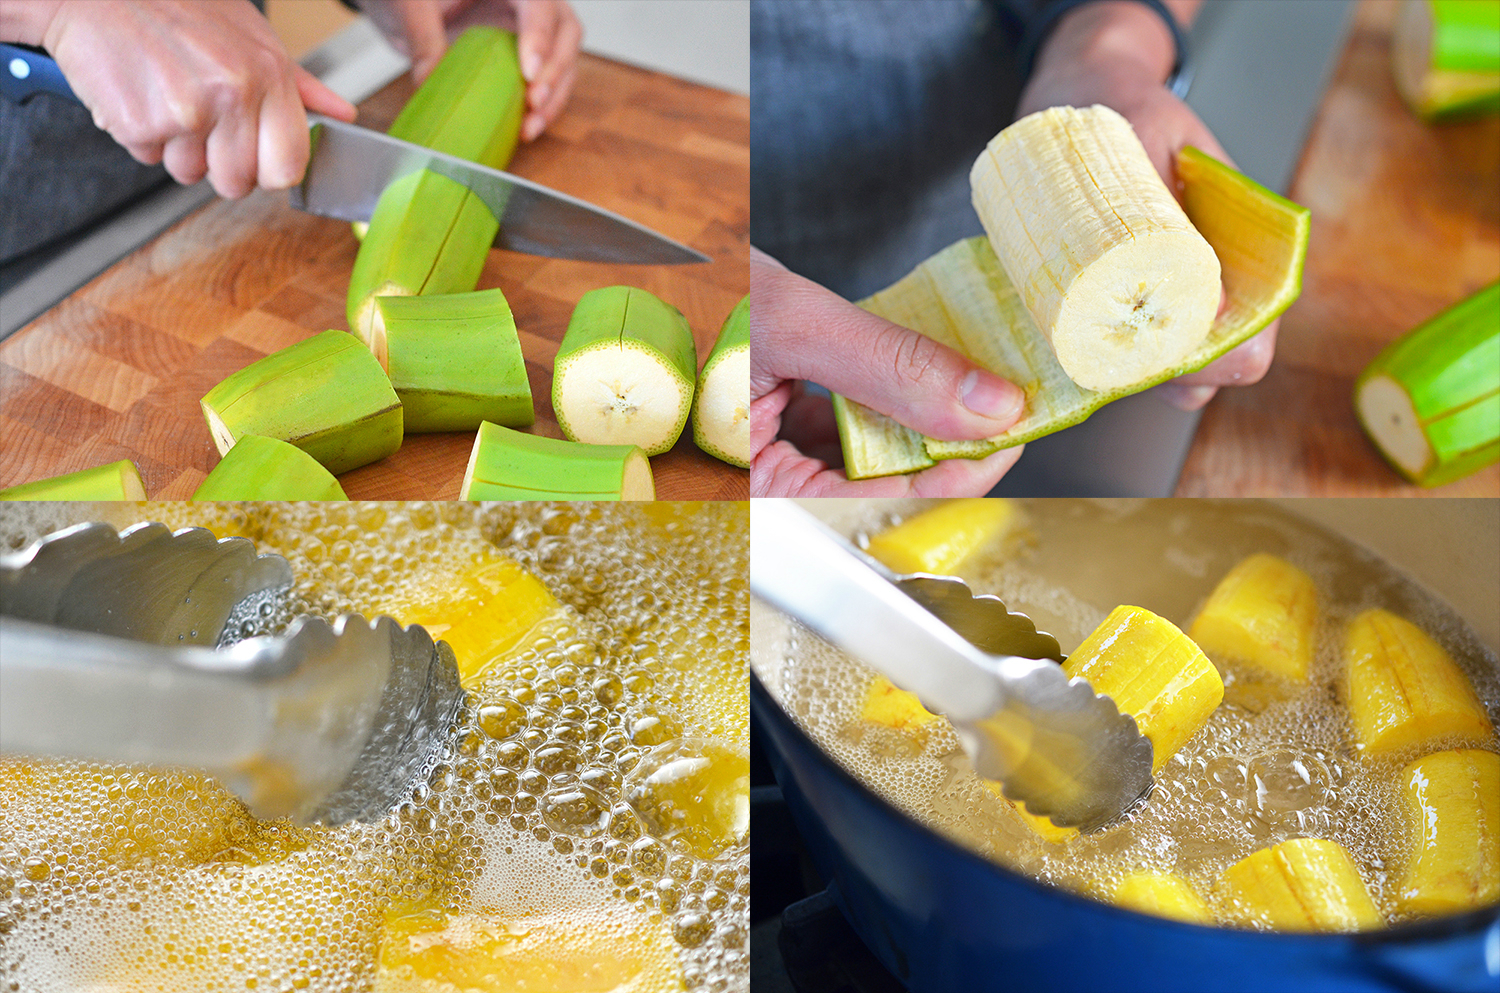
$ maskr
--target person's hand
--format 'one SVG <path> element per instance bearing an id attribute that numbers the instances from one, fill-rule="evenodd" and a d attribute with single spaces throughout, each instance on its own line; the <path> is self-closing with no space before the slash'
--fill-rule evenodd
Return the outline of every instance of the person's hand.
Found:
<path id="1" fill-rule="evenodd" d="M 772 258 L 751 247 L 751 479 L 753 496 L 979 496 L 991 489 L 1020 456 L 1021 447 L 1002 450 L 980 460 L 950 459 L 915 474 L 854 481 L 814 456 L 836 452 L 839 444 L 829 399 L 803 392 L 802 382 L 814 382 L 891 417 L 922 433 L 947 440 L 973 440 L 1004 432 L 1021 417 L 1025 399 L 1019 387 L 976 367 L 953 350 L 861 309 L 814 282 L 791 273 Z"/>
<path id="2" fill-rule="evenodd" d="M 1037 58 L 1036 69 L 1021 96 L 1017 118 L 1055 105 L 1083 107 L 1101 103 L 1116 110 L 1130 122 L 1159 173 L 1180 199 L 1180 186 L 1175 173 L 1175 156 L 1185 145 L 1192 145 L 1230 165 L 1234 163 L 1197 115 L 1162 85 L 1174 57 L 1172 38 L 1159 16 L 1141 4 L 1133 1 L 1088 4 L 1064 15 Z M 1274 354 L 1279 320 L 1201 370 L 1157 387 L 1159 396 L 1183 410 L 1195 410 L 1205 405 L 1221 386 L 1252 385 L 1266 375 Z M 1196 4 L 1181 4 L 1190 11 Z"/>
<path id="3" fill-rule="evenodd" d="M 28 8 L 39 16 L 32 36 L 14 38 L 46 47 L 97 124 L 143 164 L 161 163 L 179 183 L 192 184 L 207 176 L 219 195 L 234 199 L 256 188 L 282 189 L 301 181 L 311 151 L 305 108 L 352 122 L 356 109 L 289 58 L 267 21 L 248 0 L 201 3 L 188 0 L 137 0 L 131 3 L 70 2 Z"/>
<path id="4" fill-rule="evenodd" d="M 516 32 L 522 74 L 527 83 L 527 113 L 522 125 L 521 139 L 528 142 L 539 136 L 564 108 L 573 86 L 583 31 L 578 19 L 565 0 L 360 0 L 359 7 L 400 51 L 411 59 L 413 76 L 420 84 L 437 65 L 451 40 L 471 25 L 488 24 Z"/>

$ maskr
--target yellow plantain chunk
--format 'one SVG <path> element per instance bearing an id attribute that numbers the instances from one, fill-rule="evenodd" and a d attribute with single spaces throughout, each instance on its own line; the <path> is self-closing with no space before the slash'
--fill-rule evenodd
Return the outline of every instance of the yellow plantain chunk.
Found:
<path id="1" fill-rule="evenodd" d="M 666 924 L 643 917 L 603 920 L 584 914 L 551 913 L 512 917 L 486 912 L 446 915 L 440 910 L 417 907 L 394 910 L 387 918 L 376 985 L 377 993 L 654 993 L 683 989 L 672 937 Z"/>
<path id="2" fill-rule="evenodd" d="M 1400 749 L 1450 737 L 1479 745 L 1492 738 L 1493 731 L 1482 706 L 1467 678 L 1441 646 L 1407 620 L 1379 608 L 1360 613 L 1350 624 L 1345 637 L 1344 653 L 1347 669 L 1348 706 L 1359 747 L 1366 757 L 1383 756 Z"/>
<path id="3" fill-rule="evenodd" d="M 1209 655 L 1242 661 L 1285 679 L 1305 683 L 1313 652 L 1318 597 L 1313 581 L 1303 571 L 1276 556 L 1256 553 L 1237 564 L 1217 585 L 1189 631 L 1190 637 Z"/>
<path id="4" fill-rule="evenodd" d="M 496 555 L 466 567 L 449 569 L 437 564 L 418 581 L 406 585 L 399 596 L 373 604 L 373 612 L 390 614 L 403 624 L 421 623 L 436 640 L 445 640 L 454 651 L 462 679 L 466 686 L 496 659 L 510 651 L 547 618 L 560 614 L 562 608 L 542 583 L 513 560 Z"/>
<path id="5" fill-rule="evenodd" d="M 1211 924 L 1213 919 L 1207 905 L 1185 880 L 1176 875 L 1146 872 L 1135 872 L 1122 879 L 1115 891 L 1113 900 L 1117 905 L 1148 914 L 1194 923 Z"/>
<path id="6" fill-rule="evenodd" d="M 951 574 L 965 561 L 988 545 L 1001 539 L 1011 529 L 1016 517 L 1014 506 L 1007 500 L 974 498 L 945 501 L 870 539 L 867 553 L 898 573 L 918 573 Z"/>
<path id="7" fill-rule="evenodd" d="M 1264 928 L 1287 931 L 1350 931 L 1380 927 L 1385 922 L 1375 907 L 1349 854 L 1337 843 L 1321 839 L 1299 838 L 1260 850 L 1228 867 L 1222 875 L 1223 891 L 1231 916 L 1242 922 Z"/>
<path id="8" fill-rule="evenodd" d="M 940 719 L 925 708 L 915 694 L 898 688 L 883 676 L 877 676 L 868 688 L 861 712 L 861 719 L 899 730 L 915 730 Z"/>
<path id="9" fill-rule="evenodd" d="M 1218 672 L 1193 642 L 1170 622 L 1139 607 L 1120 606 L 1069 656 L 1063 667 L 1070 677 L 1083 677 L 1098 694 L 1110 697 L 1122 712 L 1132 715 L 1153 746 L 1153 771 L 1157 770 L 1204 725 L 1223 698 L 1224 687 Z"/>
<path id="10" fill-rule="evenodd" d="M 1444 914 L 1491 904 L 1500 898 L 1500 755 L 1484 750 L 1463 749 L 1438 752 L 1407 765 L 1401 774 L 1412 839 L 1410 858 L 1396 890 L 1396 904 L 1399 910 L 1421 914 Z"/>

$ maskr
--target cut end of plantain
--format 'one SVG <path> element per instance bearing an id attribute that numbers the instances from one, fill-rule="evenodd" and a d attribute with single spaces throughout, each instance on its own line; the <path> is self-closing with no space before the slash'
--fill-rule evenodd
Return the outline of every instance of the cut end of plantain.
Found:
<path id="1" fill-rule="evenodd" d="M 617 285 L 586 293 L 575 309 L 555 359 L 552 398 L 555 415 L 564 434 L 573 441 L 603 445 L 635 445 L 649 455 L 661 454 L 674 446 L 684 427 L 693 401 L 696 366 L 695 347 L 687 321 L 678 310 L 644 290 Z"/>
<path id="2" fill-rule="evenodd" d="M 648 459 L 638 447 L 592 445 L 527 434 L 485 421 L 479 428 L 460 492 L 460 500 L 655 500 L 654 484 Z"/>
<path id="3" fill-rule="evenodd" d="M 1415 113 L 1427 119 L 1500 111 L 1500 4 L 1492 0 L 1405 0 L 1392 30 L 1391 50 L 1393 75 L 1398 92 Z"/>
<path id="4" fill-rule="evenodd" d="M 1356 391 L 1356 407 L 1362 425 L 1384 454 L 1409 478 L 1419 478 L 1432 466 L 1434 453 L 1423 432 L 1421 422 L 1409 395 L 1396 380 L 1387 375 L 1374 375 L 1359 385 Z"/>
<path id="5" fill-rule="evenodd" d="M 0 491 L 0 500 L 17 501 L 146 500 L 146 492 L 138 468 L 129 460 L 121 460 L 113 463 L 59 476 L 18 485 Z"/>
<path id="6" fill-rule="evenodd" d="M 1438 486 L 1461 478 L 1500 460 L 1500 319 L 1500 284 L 1498 280 L 1445 310 L 1388 345 L 1355 380 L 1354 406 L 1364 429 L 1383 454 L 1404 477 L 1421 486 Z"/>

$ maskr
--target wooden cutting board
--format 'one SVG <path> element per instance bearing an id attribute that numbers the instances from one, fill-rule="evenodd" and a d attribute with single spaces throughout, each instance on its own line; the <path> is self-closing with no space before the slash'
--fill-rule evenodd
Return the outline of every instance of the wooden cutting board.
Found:
<path id="1" fill-rule="evenodd" d="M 1205 410 L 1176 492 L 1180 496 L 1374 496 L 1379 495 L 1500 496 L 1500 464 L 1433 491 L 1410 485 L 1387 464 L 1359 426 L 1352 405 L 1354 379 L 1387 343 L 1500 277 L 1500 116 L 1445 124 L 1426 124 L 1409 111 L 1395 90 L 1390 68 L 1390 32 L 1397 6 L 1393 0 L 1366 0 L 1358 6 L 1347 43 L 1305 146 L 1289 195 L 1311 209 L 1311 237 L 1302 294 L 1282 318 L 1274 364 L 1266 378 L 1254 386 L 1222 390 Z"/>
<path id="2" fill-rule="evenodd" d="M 215 383 L 259 358 L 329 328 L 347 329 L 344 298 L 357 247 L 348 225 L 290 209 L 285 193 L 258 192 L 238 201 L 216 201 L 181 221 L 0 344 L 0 488 L 127 458 L 136 461 L 152 499 L 187 499 L 219 460 L 198 402 Z M 701 366 L 731 308 L 749 291 L 749 99 L 599 58 L 582 55 L 572 101 L 545 135 L 517 151 L 510 171 L 624 215 L 712 257 L 712 263 L 678 266 L 626 266 L 556 260 L 492 250 L 479 286 L 502 288 L 516 316 L 537 414 L 534 433 L 562 438 L 550 404 L 552 363 L 575 302 L 590 289 L 621 283 L 646 288 L 681 309 L 694 331 Z M 474 434 L 408 435 L 398 453 L 339 477 L 353 499 L 457 499 Z M 690 425 L 673 449 L 651 460 L 658 499 L 747 499 L 749 472 L 718 461 L 693 446 Z M 384 131 L 412 91 L 405 76 L 360 105 L 359 124 Z"/>

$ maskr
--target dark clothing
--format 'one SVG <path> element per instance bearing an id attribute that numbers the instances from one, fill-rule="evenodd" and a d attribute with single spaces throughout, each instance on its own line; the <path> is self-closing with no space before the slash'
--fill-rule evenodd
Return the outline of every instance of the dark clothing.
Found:
<path id="1" fill-rule="evenodd" d="M 1019 91 L 1013 52 L 1020 35 L 1018 12 L 1030 5 L 979 0 L 754 0 L 751 24 L 752 243 L 795 271 L 853 300 L 889 285 L 943 246 L 983 230 L 970 204 L 969 169 L 989 139 L 1011 121 Z"/>
<path id="2" fill-rule="evenodd" d="M 82 229 L 170 179 L 162 167 L 140 165 L 106 133 L 96 128 L 86 108 L 45 93 L 20 106 L 0 98 L 0 207 L 0 265 Z"/>

